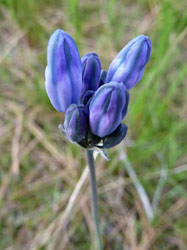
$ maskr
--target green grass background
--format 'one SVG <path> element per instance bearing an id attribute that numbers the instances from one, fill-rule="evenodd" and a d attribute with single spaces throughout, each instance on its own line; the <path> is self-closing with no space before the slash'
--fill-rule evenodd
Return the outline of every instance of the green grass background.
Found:
<path id="1" fill-rule="evenodd" d="M 103 68 L 107 69 L 111 61 L 122 47 L 135 36 L 141 34 L 148 35 L 152 41 L 152 56 L 141 81 L 131 92 L 131 99 L 128 114 L 124 121 L 129 128 L 125 144 L 109 150 L 111 161 L 107 162 L 100 157 L 96 160 L 99 192 L 99 200 L 100 224 L 103 237 L 104 249 L 110 250 L 185 249 L 187 244 L 186 211 L 187 149 L 186 113 L 187 109 L 186 95 L 187 61 L 187 16 L 185 0 L 94 0 L 0 0 L 0 7 L 0 249 L 74 249 L 79 250 L 93 249 L 94 232 L 91 214 L 89 184 L 87 179 L 76 200 L 68 220 L 68 225 L 57 233 L 58 218 L 64 213 L 69 198 L 79 179 L 86 163 L 83 149 L 69 143 L 59 134 L 57 127 L 64 119 L 63 115 L 54 110 L 49 101 L 44 88 L 44 71 L 46 64 L 46 47 L 51 34 L 56 28 L 64 29 L 76 39 L 81 56 L 91 51 L 99 54 Z M 128 158 L 136 172 L 138 177 L 152 200 L 159 178 L 160 169 L 165 164 L 168 168 L 168 175 L 154 221 L 150 223 L 147 219 L 136 190 L 123 165 L 120 161 L 118 151 L 120 147 L 127 153 Z"/>

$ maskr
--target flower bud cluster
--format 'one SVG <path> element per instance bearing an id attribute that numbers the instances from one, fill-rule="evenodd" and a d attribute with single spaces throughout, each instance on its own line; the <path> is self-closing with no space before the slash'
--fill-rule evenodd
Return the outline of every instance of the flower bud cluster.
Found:
<path id="1" fill-rule="evenodd" d="M 143 35 L 136 37 L 123 48 L 113 60 L 109 67 L 108 72 L 102 69 L 100 59 L 96 53 L 88 53 L 81 58 L 75 42 L 72 37 L 62 30 L 57 30 L 52 35 L 48 43 L 47 56 L 47 65 L 45 73 L 45 85 L 48 96 L 54 108 L 61 112 L 65 112 L 65 118 L 64 127 L 67 138 L 72 141 L 86 148 L 98 147 L 105 148 L 110 148 L 120 143 L 126 136 L 128 128 L 122 122 L 127 113 L 130 95 L 129 90 L 133 88 L 141 79 L 146 65 L 150 59 L 151 51 L 151 42 L 149 38 Z"/>

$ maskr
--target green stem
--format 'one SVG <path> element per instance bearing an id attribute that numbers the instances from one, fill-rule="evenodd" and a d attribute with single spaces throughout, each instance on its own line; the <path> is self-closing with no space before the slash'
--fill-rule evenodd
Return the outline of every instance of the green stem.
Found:
<path id="1" fill-rule="evenodd" d="M 102 250 L 102 243 L 100 231 L 99 226 L 99 219 L 98 210 L 97 193 L 97 187 L 96 180 L 95 167 L 93 154 L 93 150 L 87 150 L 87 160 L 90 173 L 90 180 L 92 196 L 92 209 L 93 217 L 95 225 L 96 234 L 98 243 L 98 250 Z"/>

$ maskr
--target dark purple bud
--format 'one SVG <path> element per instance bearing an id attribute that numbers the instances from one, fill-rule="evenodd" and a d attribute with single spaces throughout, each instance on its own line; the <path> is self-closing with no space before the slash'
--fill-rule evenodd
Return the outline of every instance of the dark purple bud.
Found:
<path id="1" fill-rule="evenodd" d="M 85 136 L 88 129 L 88 110 L 86 106 L 82 105 L 71 104 L 66 111 L 65 116 L 64 129 L 65 127 L 66 133 L 69 139 L 75 142 L 80 142 Z"/>
<path id="2" fill-rule="evenodd" d="M 81 58 L 83 66 L 82 78 L 83 82 L 82 89 L 82 96 L 86 91 L 91 90 L 95 91 L 98 88 L 99 84 L 99 80 L 101 68 L 101 65 L 100 60 L 97 54 L 95 53 L 89 53 L 87 54 Z"/>
<path id="3" fill-rule="evenodd" d="M 91 102 L 91 99 L 95 92 L 91 90 L 88 91 L 84 93 L 86 94 L 83 95 L 81 99 L 81 103 L 84 105 L 87 105 L 88 107 L 90 100 Z"/>
<path id="4" fill-rule="evenodd" d="M 51 102 L 55 109 L 61 112 L 65 112 L 68 106 L 73 103 L 78 103 L 81 94 L 82 84 L 82 64 L 80 56 L 75 42 L 72 37 L 62 30 L 56 30 L 51 36 L 48 44 L 47 53 L 47 65 L 45 73 L 45 85 L 47 93 Z"/>
<path id="5" fill-rule="evenodd" d="M 105 137 L 104 136 L 103 143 L 103 147 L 108 149 L 113 147 L 119 144 L 125 137 L 127 133 L 128 127 L 124 124 L 120 124 L 115 131 L 111 134 Z"/>
<path id="6" fill-rule="evenodd" d="M 148 62 L 150 58 L 151 52 L 151 42 L 148 36 L 140 35 L 135 38 L 128 43 L 118 54 L 112 62 L 109 67 L 109 69 L 107 75 L 106 82 L 115 81 L 119 82 L 123 82 L 127 89 L 129 90 L 135 86 L 140 80 L 142 77 L 145 67 Z"/>
<path id="7" fill-rule="evenodd" d="M 107 71 L 102 69 L 100 75 L 99 86 L 103 86 L 101 85 L 105 84 L 107 73 Z"/>
<path id="8" fill-rule="evenodd" d="M 126 115 L 129 101 L 129 95 L 128 91 L 124 85 L 122 84 L 124 83 L 110 82 L 112 83 L 105 84 L 98 89 L 92 98 L 89 109 L 90 113 L 89 116 L 90 128 L 92 133 L 98 136 L 103 137 L 104 137 L 112 133 L 119 125 L 125 116 Z"/>

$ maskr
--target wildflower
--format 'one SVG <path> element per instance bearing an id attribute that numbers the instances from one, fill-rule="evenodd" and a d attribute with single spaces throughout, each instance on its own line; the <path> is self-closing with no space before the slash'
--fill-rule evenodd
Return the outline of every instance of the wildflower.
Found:
<path id="1" fill-rule="evenodd" d="M 99 227 L 99 222 L 97 198 L 97 190 L 93 150 L 97 149 L 105 159 L 109 160 L 105 149 L 113 147 L 120 143 L 125 137 L 127 133 L 128 127 L 121 123 L 127 113 L 130 95 L 128 91 L 135 86 L 142 76 L 146 65 L 149 60 L 151 52 L 151 42 L 149 38 L 145 36 L 139 36 L 134 39 L 123 48 L 112 62 L 109 68 L 108 72 L 101 70 L 101 64 L 98 55 L 94 53 L 88 53 L 81 59 L 76 45 L 73 39 L 68 34 L 61 30 L 57 30 L 52 35 L 49 41 L 47 53 L 47 65 L 45 73 L 46 80 L 45 85 L 48 96 L 54 108 L 61 112 L 65 112 L 64 128 L 61 123 L 58 128 L 69 140 L 87 149 L 87 159 L 90 175 L 90 179 L 92 194 L 92 205 L 93 217 L 95 224 L 95 232 L 97 236 L 98 249 L 102 250 L 102 240 Z"/>
<path id="2" fill-rule="evenodd" d="M 101 63 L 97 53 L 89 53 L 80 58 L 76 44 L 72 37 L 62 30 L 57 30 L 52 35 L 49 41 L 47 52 L 47 65 L 45 73 L 45 87 L 50 100 L 54 108 L 61 112 L 65 112 L 65 117 L 64 128 L 62 124 L 60 128 L 62 132 L 70 141 L 75 142 L 83 147 L 90 149 L 96 148 L 99 150 L 103 148 L 110 148 L 115 146 L 121 142 L 126 136 L 128 128 L 122 122 L 127 113 L 130 95 L 128 91 L 136 85 L 142 76 L 146 65 L 150 59 L 151 49 L 151 42 L 149 38 L 143 35 L 136 37 L 123 48 L 109 66 L 108 72 L 101 68 Z"/>

